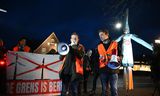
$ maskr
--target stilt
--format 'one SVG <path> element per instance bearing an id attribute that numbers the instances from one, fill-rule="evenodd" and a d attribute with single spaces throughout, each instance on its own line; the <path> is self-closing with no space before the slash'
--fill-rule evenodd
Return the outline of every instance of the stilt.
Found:
<path id="1" fill-rule="evenodd" d="M 126 96 L 133 96 L 133 93 L 132 95 L 133 91 L 133 81 L 132 68 L 130 67 L 124 67 L 124 86 L 126 90 Z"/>

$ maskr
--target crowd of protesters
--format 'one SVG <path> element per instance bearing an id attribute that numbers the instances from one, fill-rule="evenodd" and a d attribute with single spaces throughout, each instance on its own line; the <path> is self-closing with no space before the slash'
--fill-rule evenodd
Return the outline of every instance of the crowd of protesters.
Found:
<path id="1" fill-rule="evenodd" d="M 59 74 L 60 78 L 62 81 L 62 89 L 61 96 L 79 96 L 83 93 L 87 93 L 90 95 L 95 95 L 96 93 L 96 86 L 97 80 L 99 77 L 101 81 L 102 91 L 102 96 L 107 96 L 111 93 L 111 96 L 118 96 L 117 88 L 118 76 L 119 69 L 115 70 L 113 70 L 107 67 L 107 64 L 111 58 L 112 52 L 113 50 L 117 50 L 117 56 L 121 58 L 117 60 L 119 61 L 120 63 L 122 58 L 121 55 L 118 48 L 119 48 L 116 42 L 110 38 L 109 33 L 109 31 L 105 29 L 100 29 L 98 32 L 100 40 L 100 43 L 96 46 L 98 47 L 86 51 L 84 46 L 79 42 L 79 35 L 75 32 L 71 34 L 69 48 L 70 48 L 69 52 L 65 56 L 61 56 L 61 58 L 64 62 L 63 61 L 62 67 Z M 160 63 L 159 59 L 160 55 L 160 49 L 159 45 L 154 44 L 153 60 L 151 68 L 152 74 L 154 81 L 159 82 L 159 73 Z M 31 48 L 27 45 L 27 39 L 25 38 L 20 38 L 17 43 L 13 48 L 12 51 L 32 52 Z M 5 47 L 4 42 L 1 38 L 0 40 L 0 59 L 1 59 L 5 58 L 7 51 Z M 88 84 L 88 79 L 91 74 L 93 76 L 92 89 L 88 90 L 87 82 Z M 110 46 L 114 46 L 115 47 L 110 47 Z"/>

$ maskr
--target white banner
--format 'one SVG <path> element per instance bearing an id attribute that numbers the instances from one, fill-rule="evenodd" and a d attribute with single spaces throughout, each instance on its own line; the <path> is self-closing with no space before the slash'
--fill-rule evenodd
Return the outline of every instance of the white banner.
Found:
<path id="1" fill-rule="evenodd" d="M 59 70 L 62 63 L 62 62 L 63 61 L 59 60 L 59 55 L 50 55 L 38 54 L 22 52 L 17 52 L 9 51 L 7 54 L 7 80 L 9 81 L 7 85 L 8 85 L 9 88 L 8 89 L 9 94 L 20 95 L 38 95 L 38 93 L 41 94 L 53 94 L 51 95 L 57 94 L 55 95 L 60 94 L 61 88 L 61 82 L 59 79 Z M 41 83 L 46 81 L 45 86 L 41 86 L 45 83 Z M 54 84 L 54 92 L 52 89 L 53 85 Z M 32 86 L 35 85 L 35 87 Z M 14 87 L 13 89 L 11 88 Z M 23 90 L 18 90 L 21 89 Z M 26 88 L 28 89 L 25 89 Z M 43 90 L 44 89 L 46 90 Z M 28 91 L 29 90 L 31 91 Z M 36 91 L 33 91 L 34 90 Z"/>

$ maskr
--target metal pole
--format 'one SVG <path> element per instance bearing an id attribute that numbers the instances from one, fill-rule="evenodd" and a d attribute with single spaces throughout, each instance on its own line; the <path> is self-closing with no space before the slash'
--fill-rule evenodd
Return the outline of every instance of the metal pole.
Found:
<path id="1" fill-rule="evenodd" d="M 16 58 L 15 67 L 13 80 L 16 80 L 17 69 L 18 57 L 18 53 L 16 53 Z"/>
<path id="2" fill-rule="evenodd" d="M 45 58 L 43 58 L 42 63 L 42 67 L 41 78 L 43 81 L 43 76 L 44 66 Z"/>

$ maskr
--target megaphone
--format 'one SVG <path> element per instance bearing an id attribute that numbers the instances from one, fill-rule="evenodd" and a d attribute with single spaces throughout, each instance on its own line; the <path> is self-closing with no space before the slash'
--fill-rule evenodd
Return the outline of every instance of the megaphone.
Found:
<path id="1" fill-rule="evenodd" d="M 115 51 L 118 51 L 114 49 L 112 52 L 112 55 L 110 60 L 108 64 L 106 65 L 111 69 L 116 69 L 120 68 L 120 64 L 117 59 L 117 55 L 116 54 L 117 52 Z"/>
<path id="2" fill-rule="evenodd" d="M 111 69 L 116 69 L 120 68 L 120 63 L 116 60 L 117 58 L 117 56 L 113 56 L 111 57 L 111 61 L 108 61 L 110 62 L 106 65 Z M 114 59 L 115 60 L 112 59 L 113 57 Z"/>
<path id="3" fill-rule="evenodd" d="M 69 50 L 69 46 L 67 44 L 62 42 L 63 43 L 58 43 L 57 50 L 60 55 L 64 55 L 68 54 Z"/>

